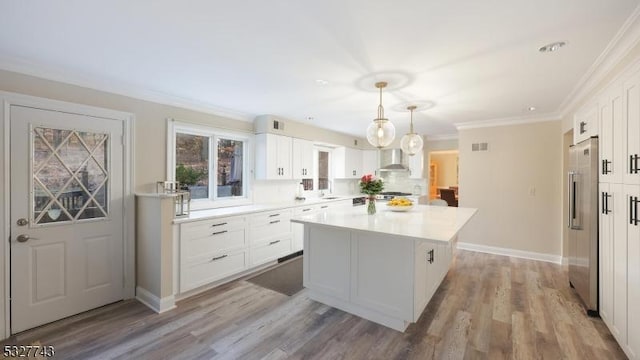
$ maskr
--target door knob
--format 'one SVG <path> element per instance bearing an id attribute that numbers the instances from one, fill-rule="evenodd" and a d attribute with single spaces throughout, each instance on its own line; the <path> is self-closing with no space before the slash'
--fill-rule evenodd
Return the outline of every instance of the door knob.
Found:
<path id="1" fill-rule="evenodd" d="M 30 238 L 30 236 L 25 234 L 19 234 L 16 239 L 17 241 L 22 243 L 28 241 Z"/>

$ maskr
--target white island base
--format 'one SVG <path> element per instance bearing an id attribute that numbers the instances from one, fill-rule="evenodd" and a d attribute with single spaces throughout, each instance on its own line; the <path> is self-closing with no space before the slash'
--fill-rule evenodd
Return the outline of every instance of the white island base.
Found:
<path id="1" fill-rule="evenodd" d="M 436 208 L 426 206 L 415 210 L 414 214 L 380 213 L 370 217 L 355 211 L 364 209 L 349 209 L 340 213 L 324 214 L 297 218 L 292 221 L 305 223 L 304 254 L 304 286 L 309 289 L 309 298 L 402 332 L 418 319 L 448 271 L 452 260 L 453 250 L 452 241 L 459 230 L 475 214 L 475 209 Z M 441 231 L 430 239 L 424 236 L 435 227 L 448 227 L 447 231 Z M 403 226 L 404 231 L 393 231 L 395 226 Z M 414 233 L 408 227 L 414 226 Z"/>

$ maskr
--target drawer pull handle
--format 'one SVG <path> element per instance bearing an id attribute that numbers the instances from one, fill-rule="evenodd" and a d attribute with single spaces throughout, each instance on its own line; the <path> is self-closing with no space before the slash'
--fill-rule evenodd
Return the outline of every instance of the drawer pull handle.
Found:
<path id="1" fill-rule="evenodd" d="M 272 241 L 268 244 L 270 245 L 273 245 L 278 243 L 282 240 L 274 240 L 276 241 Z"/>
<path id="2" fill-rule="evenodd" d="M 214 224 L 210 226 L 213 227 L 222 226 L 227 224 L 227 222 L 222 222 L 224 223 Z"/>
<path id="3" fill-rule="evenodd" d="M 272 214 L 268 216 L 270 217 L 276 217 L 281 215 L 278 213 L 276 214 Z"/>
<path id="4" fill-rule="evenodd" d="M 306 208 L 308 209 L 304 209 L 301 211 L 306 212 L 312 210 L 311 208 Z"/>
<path id="5" fill-rule="evenodd" d="M 330 206 L 327 205 L 322 206 L 320 207 L 322 208 L 325 209 L 323 208 L 327 208 Z"/>
<path id="6" fill-rule="evenodd" d="M 271 223 L 269 224 L 275 224 L 280 222 L 280 220 L 274 220 L 269 222 Z"/>
<path id="7" fill-rule="evenodd" d="M 211 261 L 215 261 L 220 260 L 227 257 L 229 255 L 224 254 L 226 255 L 222 255 L 217 257 L 213 257 L 211 260 Z"/>
<path id="8" fill-rule="evenodd" d="M 215 235 L 223 234 L 229 231 L 225 230 L 223 231 L 214 232 L 211 234 L 212 236 Z"/>
<path id="9" fill-rule="evenodd" d="M 434 249 L 431 249 L 431 250 L 427 252 L 428 256 L 427 262 L 428 261 L 429 263 L 433 263 L 434 261 Z"/>

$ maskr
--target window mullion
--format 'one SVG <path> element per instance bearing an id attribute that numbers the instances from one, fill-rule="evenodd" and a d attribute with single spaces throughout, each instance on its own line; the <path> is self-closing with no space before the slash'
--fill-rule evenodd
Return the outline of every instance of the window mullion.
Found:
<path id="1" fill-rule="evenodd" d="M 209 163 L 209 185 L 211 192 L 209 198 L 212 200 L 216 200 L 218 196 L 217 195 L 217 170 L 218 162 L 217 153 L 218 155 L 217 148 L 217 141 L 218 139 L 216 135 L 212 135 L 210 138 L 210 150 L 209 148 L 210 153 L 209 155 L 211 160 Z"/>

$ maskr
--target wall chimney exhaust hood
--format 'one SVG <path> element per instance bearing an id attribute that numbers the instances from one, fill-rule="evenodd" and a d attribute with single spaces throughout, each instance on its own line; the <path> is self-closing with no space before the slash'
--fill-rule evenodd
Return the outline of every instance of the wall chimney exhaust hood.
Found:
<path id="1" fill-rule="evenodd" d="M 406 162 L 406 160 L 401 149 L 384 149 L 380 151 L 380 163 L 381 167 L 378 171 L 409 171 L 409 168 Z"/>

